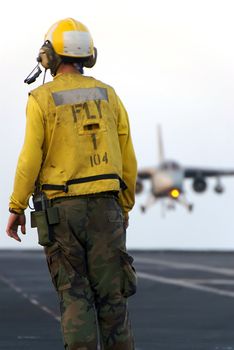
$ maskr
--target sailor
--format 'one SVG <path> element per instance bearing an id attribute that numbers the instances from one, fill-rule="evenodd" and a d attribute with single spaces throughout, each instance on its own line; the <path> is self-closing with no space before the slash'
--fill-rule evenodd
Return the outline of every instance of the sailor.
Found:
<path id="1" fill-rule="evenodd" d="M 37 227 L 40 243 L 44 248 L 52 280 L 59 296 L 61 313 L 61 323 L 65 349 L 74 350 L 96 350 L 99 338 L 103 350 L 134 350 L 134 344 L 127 305 L 127 298 L 136 292 L 136 274 L 132 264 L 133 260 L 126 250 L 126 229 L 128 225 L 128 214 L 134 204 L 134 198 L 137 168 L 135 155 L 131 137 L 128 116 L 123 104 L 113 88 L 102 82 L 84 74 L 84 68 L 92 68 L 96 62 L 97 52 L 90 33 L 86 26 L 70 17 L 53 24 L 45 36 L 45 41 L 39 52 L 38 61 L 45 69 L 49 69 L 53 80 L 38 87 L 29 93 L 26 116 L 27 117 L 24 143 L 18 161 L 13 192 L 10 198 L 9 208 L 10 214 L 6 231 L 9 236 L 19 241 L 18 226 L 25 234 L 25 210 L 32 194 L 35 209 L 32 213 L 32 225 Z M 34 82 L 40 71 L 26 81 Z"/>

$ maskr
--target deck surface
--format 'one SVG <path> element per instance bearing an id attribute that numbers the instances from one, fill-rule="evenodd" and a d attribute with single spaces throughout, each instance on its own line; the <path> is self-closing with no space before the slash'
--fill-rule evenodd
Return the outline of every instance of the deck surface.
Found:
<path id="1" fill-rule="evenodd" d="M 139 279 L 138 293 L 129 300 L 130 310 L 136 343 L 136 350 L 234 350 L 234 253 L 194 252 L 131 251 L 130 252 L 134 257 Z M 18 251 L 0 250 L 0 349 L 29 350 L 63 350 L 62 340 L 60 330 L 58 302 L 56 294 L 51 284 L 43 252 L 40 250 Z"/>

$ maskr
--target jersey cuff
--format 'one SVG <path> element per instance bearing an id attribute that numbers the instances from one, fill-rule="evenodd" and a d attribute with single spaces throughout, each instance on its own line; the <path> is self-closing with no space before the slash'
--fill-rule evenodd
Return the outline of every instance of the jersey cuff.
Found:
<path id="1" fill-rule="evenodd" d="M 19 215 L 23 215 L 24 213 L 24 211 L 22 210 L 18 210 L 18 211 L 14 209 L 10 208 L 9 207 L 9 212 L 15 214 Z"/>

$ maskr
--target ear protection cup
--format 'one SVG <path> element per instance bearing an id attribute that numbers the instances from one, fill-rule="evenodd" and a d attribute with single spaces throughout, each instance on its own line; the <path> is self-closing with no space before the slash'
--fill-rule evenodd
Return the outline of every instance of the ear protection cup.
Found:
<path id="1" fill-rule="evenodd" d="M 94 46 L 94 55 L 88 57 L 88 59 L 84 61 L 83 65 L 85 65 L 83 66 L 87 68 L 91 68 L 96 64 L 97 58 L 97 50 Z"/>
<path id="2" fill-rule="evenodd" d="M 37 58 L 37 61 L 46 69 L 50 69 L 52 77 L 53 76 L 55 76 L 58 68 L 62 61 L 61 57 L 55 52 L 51 43 L 49 40 L 46 40 L 40 49 L 39 54 Z"/>

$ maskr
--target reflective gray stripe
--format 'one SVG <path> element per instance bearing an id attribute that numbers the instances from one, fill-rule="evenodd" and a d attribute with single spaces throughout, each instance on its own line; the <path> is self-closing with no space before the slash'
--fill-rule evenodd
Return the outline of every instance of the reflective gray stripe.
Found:
<path id="1" fill-rule="evenodd" d="M 68 104 L 75 104 L 87 101 L 94 100 L 104 100 L 108 101 L 107 89 L 98 87 L 94 88 L 84 88 L 68 90 L 52 93 L 53 98 L 56 106 Z"/>

